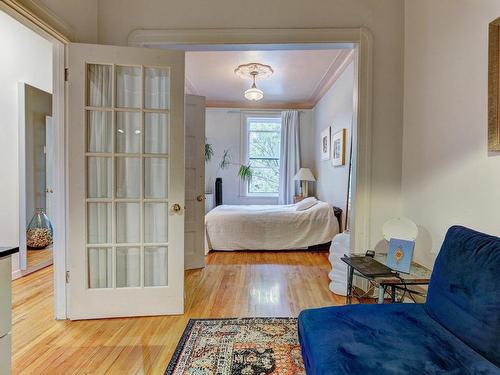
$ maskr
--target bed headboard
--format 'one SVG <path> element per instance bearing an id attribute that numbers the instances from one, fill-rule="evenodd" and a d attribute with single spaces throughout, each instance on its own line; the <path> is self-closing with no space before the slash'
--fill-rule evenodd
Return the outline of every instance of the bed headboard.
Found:
<path id="1" fill-rule="evenodd" d="M 342 233 L 343 230 L 342 225 L 342 214 L 343 210 L 342 209 L 338 207 L 332 206 L 332 207 L 334 214 L 338 221 L 339 227 L 339 233 Z"/>

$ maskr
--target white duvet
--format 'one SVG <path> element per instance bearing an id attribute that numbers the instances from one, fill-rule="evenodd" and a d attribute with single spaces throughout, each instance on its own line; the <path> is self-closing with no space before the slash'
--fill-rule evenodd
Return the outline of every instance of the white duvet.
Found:
<path id="1" fill-rule="evenodd" d="M 311 208 L 301 211 L 295 211 L 296 205 L 220 205 L 205 215 L 206 237 L 206 244 L 207 250 L 276 250 L 297 249 L 329 242 L 339 230 L 338 223 L 331 206 L 327 203 L 320 201 Z"/>

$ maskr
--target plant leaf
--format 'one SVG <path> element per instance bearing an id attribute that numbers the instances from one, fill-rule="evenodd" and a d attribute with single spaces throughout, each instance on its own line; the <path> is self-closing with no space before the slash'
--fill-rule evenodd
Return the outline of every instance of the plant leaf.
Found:
<path id="1" fill-rule="evenodd" d="M 240 177 L 242 181 L 250 180 L 252 178 L 253 174 L 252 170 L 250 165 L 241 165 L 238 172 L 238 176 Z"/>
<path id="2" fill-rule="evenodd" d="M 214 154 L 213 144 L 205 143 L 205 162 L 209 162 L 212 158 Z"/>
<path id="3" fill-rule="evenodd" d="M 230 150 L 226 149 L 227 150 L 224 150 L 222 158 L 219 164 L 220 169 L 224 169 L 228 168 L 231 162 L 231 157 Z"/>

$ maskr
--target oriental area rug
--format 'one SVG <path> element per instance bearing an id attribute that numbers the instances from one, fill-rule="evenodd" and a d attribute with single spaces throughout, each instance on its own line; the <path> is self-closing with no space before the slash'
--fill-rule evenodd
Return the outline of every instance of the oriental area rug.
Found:
<path id="1" fill-rule="evenodd" d="M 170 362 L 165 374 L 170 375 L 179 375 L 183 374 L 192 375 L 294 375 L 305 374 L 304 368 L 297 336 L 297 318 L 236 318 L 234 319 L 191 319 L 188 324 Z"/>

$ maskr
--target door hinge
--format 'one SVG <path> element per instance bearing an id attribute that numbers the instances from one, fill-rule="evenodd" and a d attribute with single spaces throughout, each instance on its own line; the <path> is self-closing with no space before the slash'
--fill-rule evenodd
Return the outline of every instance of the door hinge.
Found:
<path id="1" fill-rule="evenodd" d="M 65 68 L 64 71 L 64 80 L 66 83 L 69 79 L 69 68 Z"/>
<path id="2" fill-rule="evenodd" d="M 70 279 L 70 271 L 66 271 L 66 278 L 65 276 L 66 280 L 66 283 L 69 283 Z"/>

